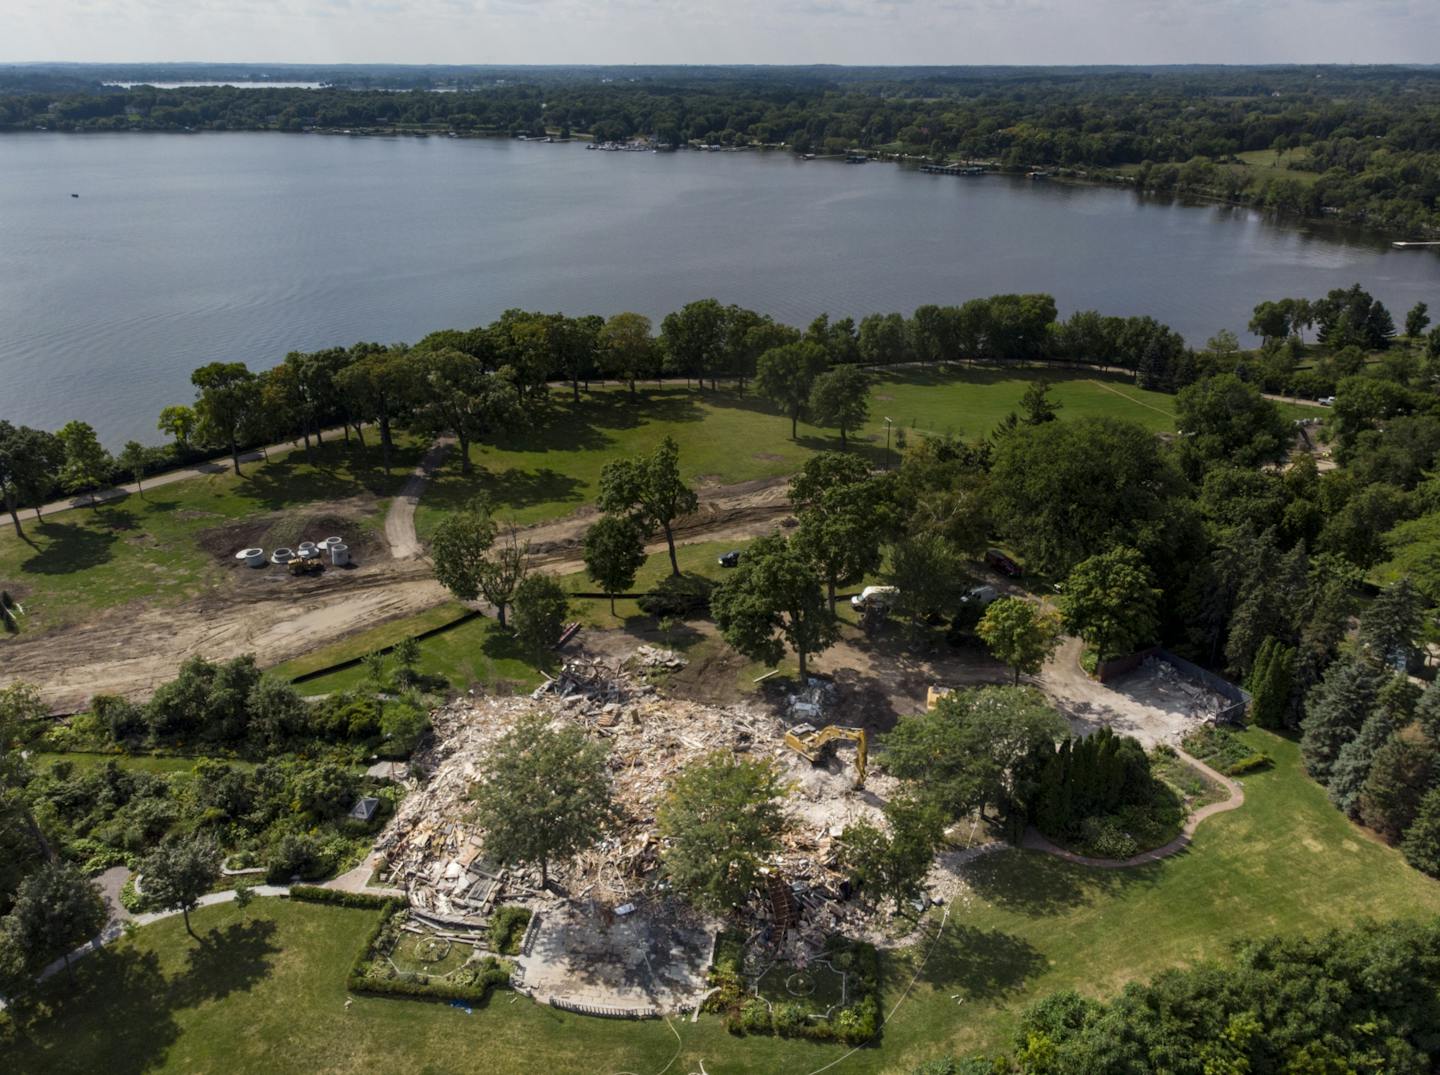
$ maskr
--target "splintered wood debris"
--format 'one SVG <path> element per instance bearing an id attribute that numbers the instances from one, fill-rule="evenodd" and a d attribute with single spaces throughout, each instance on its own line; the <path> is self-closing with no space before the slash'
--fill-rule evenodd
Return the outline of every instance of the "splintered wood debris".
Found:
<path id="1" fill-rule="evenodd" d="M 413 760 L 412 773 L 422 774 L 420 787 L 407 796 L 377 845 L 387 858 L 395 882 L 407 891 L 413 906 L 446 918 L 476 919 L 489 914 L 497 902 L 538 897 L 538 870 L 511 869 L 485 859 L 483 835 L 475 828 L 469 795 L 491 746 L 524 714 L 538 712 L 553 721 L 577 724 L 608 745 L 615 795 L 623 820 L 600 844 L 569 862 L 552 864 L 551 876 L 573 898 L 610 906 L 667 899 L 655 811 L 673 777 L 684 766 L 715 751 L 776 759 L 787 781 L 789 825 L 783 848 L 766 867 L 770 875 L 750 905 L 757 928 L 783 934 L 799 953 L 818 946 L 825 933 L 870 921 L 858 905 L 842 899 L 843 876 L 836 866 L 840 833 L 847 824 L 863 818 L 881 825 L 880 809 L 894 782 L 877 773 L 864 793 L 853 792 L 852 759 L 844 749 L 813 766 L 783 745 L 786 723 L 761 703 L 719 707 L 667 697 L 641 677 L 647 669 L 677 667 L 684 658 L 645 646 L 622 668 L 594 660 L 573 660 L 530 697 L 473 696 L 453 701 L 432 713 L 433 741 Z M 780 924 L 772 921 L 777 883 L 791 890 L 796 904 Z"/>

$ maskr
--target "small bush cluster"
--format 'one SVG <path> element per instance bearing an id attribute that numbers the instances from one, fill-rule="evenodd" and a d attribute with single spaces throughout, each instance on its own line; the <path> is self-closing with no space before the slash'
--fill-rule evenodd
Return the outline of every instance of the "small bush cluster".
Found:
<path id="1" fill-rule="evenodd" d="M 1229 777 L 1270 768 L 1274 761 L 1266 754 L 1252 750 L 1231 730 L 1210 725 L 1206 725 L 1189 734 L 1183 742 L 1184 750 Z"/>
<path id="2" fill-rule="evenodd" d="M 496 908 L 490 920 L 490 936 L 491 944 L 495 951 L 504 955 L 518 955 L 525 931 L 533 914 L 528 908 L 512 905 L 505 905 Z"/>

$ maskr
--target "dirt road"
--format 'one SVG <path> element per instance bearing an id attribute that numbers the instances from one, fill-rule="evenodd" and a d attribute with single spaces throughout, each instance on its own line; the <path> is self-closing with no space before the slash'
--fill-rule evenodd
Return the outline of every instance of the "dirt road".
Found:
<path id="1" fill-rule="evenodd" d="M 415 543 L 417 558 L 396 559 L 391 550 L 351 569 L 328 571 L 317 579 L 293 579 L 272 566 L 253 574 L 236 569 L 234 581 L 202 599 L 167 607 L 127 606 L 101 615 L 83 625 L 5 643 L 0 686 L 20 681 L 34 684 L 56 712 L 72 712 L 84 706 L 94 694 L 117 694 L 140 700 L 173 676 L 182 661 L 197 654 L 216 661 L 252 652 L 263 667 L 273 665 L 385 621 L 414 614 L 445 601 L 449 595 L 434 580 Z M 783 478 L 702 489 L 700 510 L 676 526 L 677 541 L 741 540 L 769 532 L 789 510 Z M 522 537 L 531 542 L 535 564 L 556 575 L 581 570 L 581 541 L 596 513 L 585 509 L 565 519 L 524 529 Z M 651 552 L 663 550 L 664 542 L 653 542 Z M 409 533 L 413 542 L 413 503 Z"/>

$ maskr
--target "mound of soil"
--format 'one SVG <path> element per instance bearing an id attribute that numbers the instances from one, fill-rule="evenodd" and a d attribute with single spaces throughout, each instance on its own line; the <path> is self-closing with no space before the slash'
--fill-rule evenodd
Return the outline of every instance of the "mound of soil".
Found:
<path id="1" fill-rule="evenodd" d="M 389 555 L 382 533 L 367 517 L 370 504 L 338 502 L 235 520 L 197 533 L 197 541 L 221 566 L 238 571 L 249 571 L 234 555 L 243 548 L 260 547 L 268 554 L 280 547 L 296 548 L 303 541 L 318 542 L 332 535 L 342 536 L 349 547 L 352 563 L 364 563 Z"/>

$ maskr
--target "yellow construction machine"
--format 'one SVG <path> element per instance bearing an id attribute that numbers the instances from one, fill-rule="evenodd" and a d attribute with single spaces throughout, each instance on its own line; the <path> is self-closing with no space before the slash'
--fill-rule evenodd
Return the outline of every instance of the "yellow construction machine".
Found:
<path id="1" fill-rule="evenodd" d="M 830 725 L 818 730 L 808 723 L 797 725 L 785 733 L 784 742 L 791 749 L 814 764 L 820 762 L 827 744 L 837 740 L 851 741 L 857 744 L 856 765 L 857 777 L 855 788 L 863 788 L 867 769 L 868 751 L 866 733 L 861 729 Z"/>

